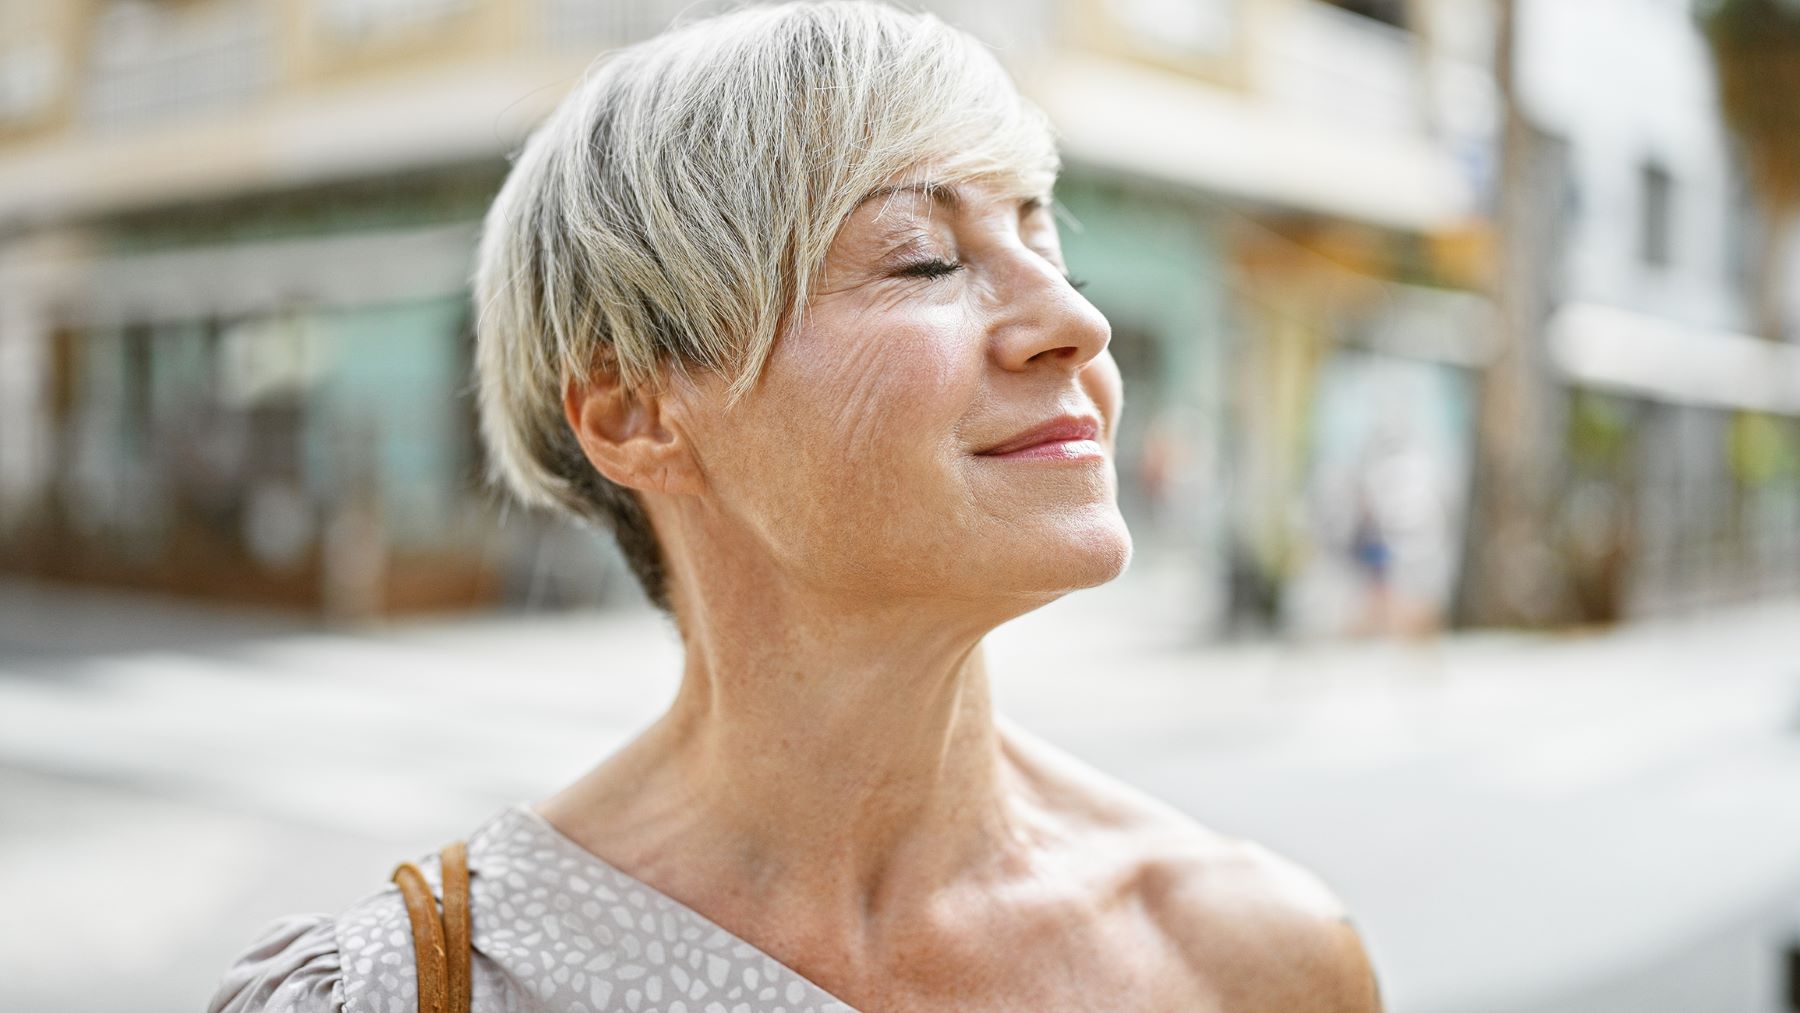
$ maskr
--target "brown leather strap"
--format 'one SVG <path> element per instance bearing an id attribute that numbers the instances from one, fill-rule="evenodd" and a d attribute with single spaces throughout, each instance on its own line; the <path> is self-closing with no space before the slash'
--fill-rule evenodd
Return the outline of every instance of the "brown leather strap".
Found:
<path id="1" fill-rule="evenodd" d="M 395 869 L 392 879 L 400 888 L 411 924 L 414 941 L 418 991 L 418 1013 L 448 1013 L 447 960 L 444 926 L 439 917 L 436 904 L 423 873 L 412 862 L 403 862 Z"/>
<path id="2" fill-rule="evenodd" d="M 464 842 L 458 841 L 445 846 L 440 853 L 443 883 L 443 909 L 442 916 L 447 953 L 447 1013 L 469 1013 L 471 1002 L 471 923 L 467 850 Z"/>

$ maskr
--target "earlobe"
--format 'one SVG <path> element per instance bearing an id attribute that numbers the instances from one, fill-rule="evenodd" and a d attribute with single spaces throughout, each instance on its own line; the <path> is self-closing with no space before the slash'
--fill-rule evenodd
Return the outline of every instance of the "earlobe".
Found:
<path id="1" fill-rule="evenodd" d="M 679 428 L 665 418 L 662 398 L 650 391 L 627 391 L 614 374 L 598 370 L 587 381 L 569 376 L 564 383 L 564 414 L 590 463 L 612 483 L 636 490 L 681 494 L 696 491 L 697 470 Z"/>

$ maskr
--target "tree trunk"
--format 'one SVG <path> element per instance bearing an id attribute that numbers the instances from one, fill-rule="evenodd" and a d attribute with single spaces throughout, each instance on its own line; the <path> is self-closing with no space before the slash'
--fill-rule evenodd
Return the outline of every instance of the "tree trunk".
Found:
<path id="1" fill-rule="evenodd" d="M 1517 0 L 1501 0 L 1496 70 L 1504 117 L 1497 215 L 1498 251 L 1493 296 L 1498 312 L 1498 353 L 1481 378 L 1474 485 L 1464 565 L 1456 602 L 1457 620 L 1463 624 L 1489 626 L 1542 626 L 1571 619 L 1575 608 L 1563 559 L 1555 549 L 1552 485 L 1564 440 L 1562 394 L 1552 376 L 1543 340 L 1560 237 L 1560 212 L 1566 181 L 1544 136 L 1526 119 L 1516 100 Z"/>

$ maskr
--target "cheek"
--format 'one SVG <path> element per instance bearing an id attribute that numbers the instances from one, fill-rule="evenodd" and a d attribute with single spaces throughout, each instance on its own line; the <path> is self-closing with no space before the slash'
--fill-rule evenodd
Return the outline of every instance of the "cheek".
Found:
<path id="1" fill-rule="evenodd" d="M 969 350 L 961 332 L 962 314 L 945 309 L 929 314 L 910 314 L 906 321 L 879 320 L 834 331 L 827 340 L 812 340 L 796 351 L 790 370 L 789 401 L 796 409 L 794 422 L 808 436 L 808 449 L 828 465 L 880 460 L 885 467 L 905 470 L 908 461 L 916 462 L 946 446 L 969 402 Z"/>
<path id="2" fill-rule="evenodd" d="M 868 316 L 823 330 L 828 321 L 815 318 L 807 335 L 772 354 L 756 396 L 755 426 L 773 446 L 759 448 L 758 459 L 729 460 L 732 490 L 721 490 L 748 510 L 773 553 L 790 561 L 807 560 L 803 568 L 824 574 L 846 561 L 843 546 L 854 543 L 860 565 L 877 559 L 883 573 L 916 563 L 922 541 L 942 523 L 947 499 L 960 497 L 949 463 L 962 444 L 959 428 L 980 383 L 979 348 L 970 345 L 960 312 L 945 309 L 936 313 L 909 312 L 904 320 Z"/>

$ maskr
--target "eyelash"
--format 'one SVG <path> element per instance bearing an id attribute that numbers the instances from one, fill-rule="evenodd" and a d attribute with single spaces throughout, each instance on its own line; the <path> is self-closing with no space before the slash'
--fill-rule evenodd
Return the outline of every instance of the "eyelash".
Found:
<path id="1" fill-rule="evenodd" d="M 937 278 L 947 276 L 963 269 L 964 265 L 960 262 L 937 259 L 924 261 L 910 265 L 900 271 L 901 275 L 914 277 Z M 1078 292 L 1087 286 L 1087 281 L 1065 273 L 1064 277 L 1066 282 Z"/>
<path id="2" fill-rule="evenodd" d="M 933 259 L 912 264 L 902 269 L 899 273 L 906 276 L 933 278 L 942 277 L 962 270 L 964 266 L 961 262 L 938 259 Z"/>

